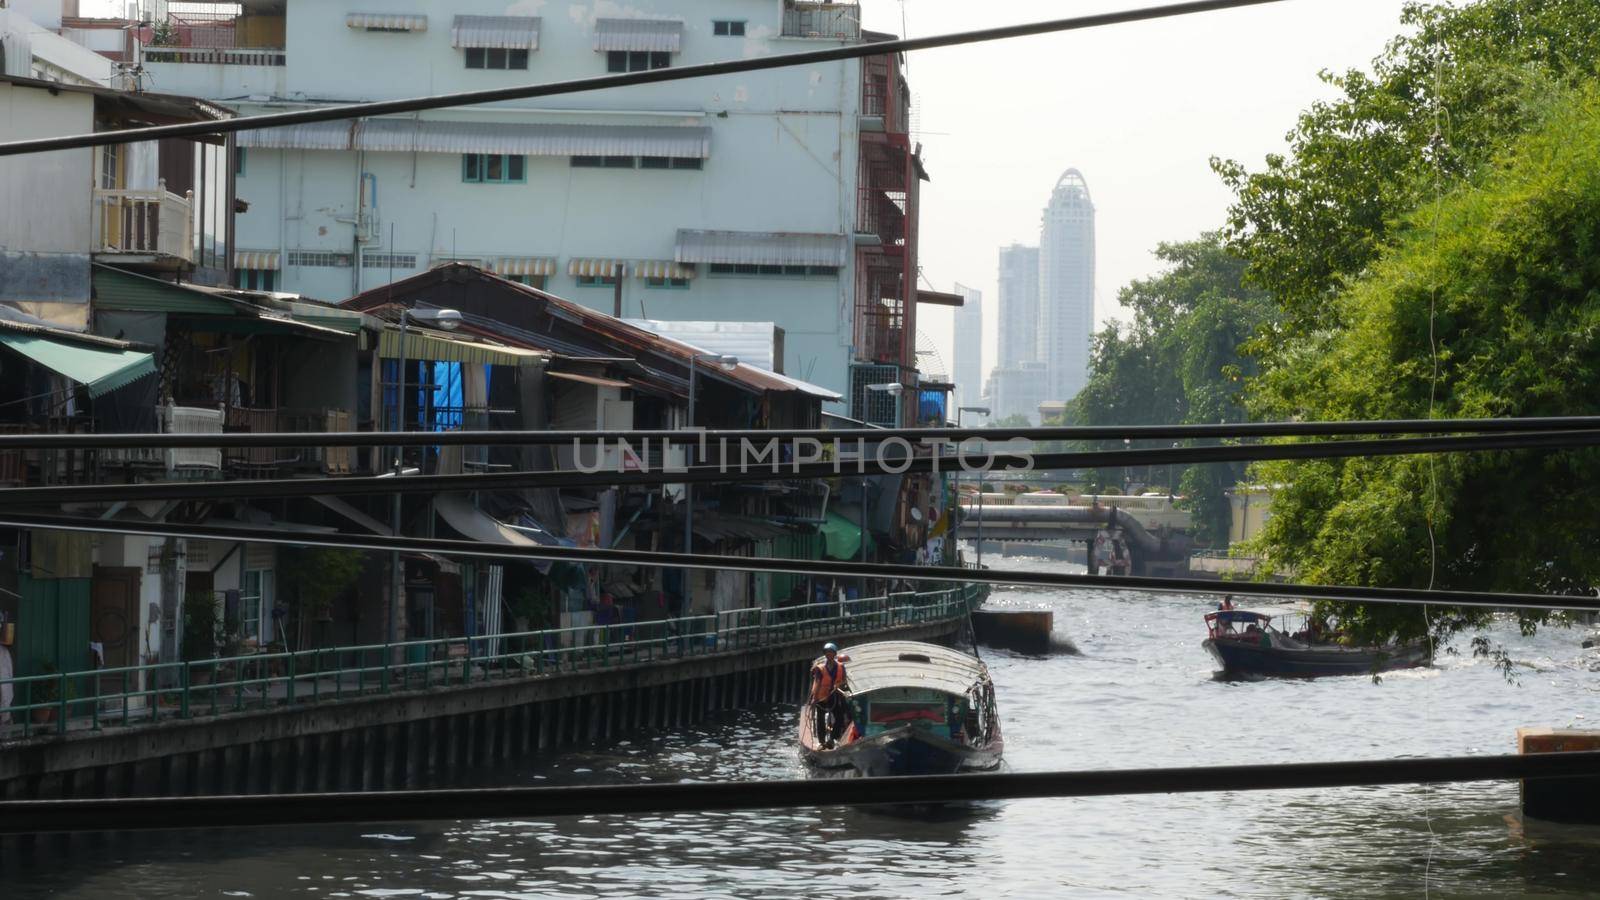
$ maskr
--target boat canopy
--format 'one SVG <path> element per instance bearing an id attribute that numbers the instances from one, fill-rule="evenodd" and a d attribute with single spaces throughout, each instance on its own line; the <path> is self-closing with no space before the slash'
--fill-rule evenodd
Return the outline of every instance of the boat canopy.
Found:
<path id="1" fill-rule="evenodd" d="M 937 645 L 906 641 L 886 641 L 841 649 L 841 656 L 846 657 L 847 684 L 851 692 L 858 695 L 890 687 L 913 687 L 930 689 L 954 695 L 965 695 L 977 684 L 987 679 L 987 669 L 981 661 L 967 654 Z"/>
<path id="2" fill-rule="evenodd" d="M 1309 605 L 1248 609 L 1217 610 L 1207 614 L 1209 619 L 1213 617 L 1218 621 L 1224 623 L 1237 623 L 1264 622 L 1283 617 L 1310 615 L 1312 611 Z"/>

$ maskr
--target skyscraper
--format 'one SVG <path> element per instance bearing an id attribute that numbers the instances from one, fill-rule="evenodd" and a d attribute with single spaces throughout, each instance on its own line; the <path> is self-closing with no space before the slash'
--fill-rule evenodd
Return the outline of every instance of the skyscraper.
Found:
<path id="1" fill-rule="evenodd" d="M 998 341 L 996 367 L 1015 367 L 1020 363 L 1037 359 L 1037 340 L 1040 293 L 1040 252 L 1038 247 L 1013 244 L 999 249 L 998 303 Z"/>
<path id="2" fill-rule="evenodd" d="M 956 404 L 963 406 L 979 405 L 983 389 L 984 371 L 982 365 L 983 325 L 983 294 L 979 291 L 956 283 L 955 292 L 964 296 L 964 304 L 954 313 L 954 356 L 952 377 L 956 387 Z"/>
<path id="3" fill-rule="evenodd" d="M 1043 215 L 1039 253 L 1040 308 L 1036 359 L 1046 364 L 1046 400 L 1071 400 L 1086 385 L 1094 326 L 1095 212 L 1085 179 L 1077 169 L 1068 169 L 1059 179 Z"/>

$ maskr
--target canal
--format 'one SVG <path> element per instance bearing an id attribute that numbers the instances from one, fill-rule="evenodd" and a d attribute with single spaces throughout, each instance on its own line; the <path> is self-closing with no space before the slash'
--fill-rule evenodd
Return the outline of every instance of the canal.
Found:
<path id="1" fill-rule="evenodd" d="M 325 897 L 771 897 L 1045 896 L 1420 897 L 1592 897 L 1600 880 L 1600 830 L 1519 822 L 1515 784 L 1024 801 L 912 817 L 842 809 L 556 820 L 79 837 L 0 846 L 0 884 L 6 897 L 282 896 Z M 1051 606 L 1064 652 L 1043 660 L 986 651 L 997 683 L 1012 770 L 1301 761 L 1336 758 L 1511 752 L 1518 725 L 1593 725 L 1600 716 L 1600 657 L 1580 648 L 1581 630 L 1551 629 L 1529 639 L 1506 627 L 1493 633 L 1515 660 L 1516 683 L 1469 654 L 1446 656 L 1432 669 L 1386 676 L 1295 682 L 1219 682 L 1199 644 L 1206 599 L 1180 596 L 1005 589 L 990 602 Z M 633 738 L 503 770 L 462 774 L 458 784 L 552 784 L 791 778 L 804 775 L 792 747 L 793 708 L 740 713 L 700 727 L 647 739 Z M 1010 559 L 1008 566 L 1082 570 L 1063 563 Z"/>

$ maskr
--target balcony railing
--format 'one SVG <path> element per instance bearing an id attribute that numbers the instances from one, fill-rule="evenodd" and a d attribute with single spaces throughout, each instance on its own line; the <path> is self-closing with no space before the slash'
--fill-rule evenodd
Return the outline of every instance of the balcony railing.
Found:
<path id="1" fill-rule="evenodd" d="M 62 450 L 15 450 L 0 450 L 0 485 L 17 486 L 95 483 L 98 479 L 97 451 L 90 449 Z M 92 434 L 95 429 L 92 421 L 83 417 L 50 417 L 26 422 L 0 424 L 0 434 L 14 435 L 35 434 Z"/>
<path id="2" fill-rule="evenodd" d="M 97 189 L 93 195 L 97 213 L 95 220 L 95 245 L 104 253 L 153 254 L 179 258 L 191 263 L 195 261 L 194 243 L 193 191 L 181 196 L 166 191 L 164 179 L 156 189 Z"/>
<path id="3" fill-rule="evenodd" d="M 857 3 L 838 3 L 804 2 L 793 0 L 785 7 L 782 34 L 786 37 L 792 37 L 846 41 L 859 41 L 861 37 L 860 10 Z"/>
<path id="4" fill-rule="evenodd" d="M 222 450 L 201 448 L 167 449 L 142 448 L 138 449 L 106 450 L 101 457 L 105 464 L 164 470 L 169 474 L 188 473 L 220 472 L 222 465 Z M 223 413 L 220 408 L 189 407 L 167 405 L 156 408 L 162 434 L 222 434 Z"/>
<path id="5" fill-rule="evenodd" d="M 242 474 L 269 477 L 296 471 L 312 471 L 330 475 L 349 474 L 355 470 L 356 447 L 291 446 L 229 449 L 227 456 L 228 468 Z M 227 428 L 228 432 L 312 434 L 353 431 L 350 412 L 333 409 L 309 410 L 231 407 L 227 411 Z"/>
<path id="6" fill-rule="evenodd" d="M 286 65 L 286 50 L 282 48 L 189 47 L 164 47 L 147 48 L 144 55 L 146 63 L 205 64 L 217 65 L 282 67 Z"/>

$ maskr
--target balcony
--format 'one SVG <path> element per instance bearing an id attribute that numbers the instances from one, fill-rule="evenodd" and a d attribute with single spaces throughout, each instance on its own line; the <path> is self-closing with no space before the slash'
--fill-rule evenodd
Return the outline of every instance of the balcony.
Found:
<path id="1" fill-rule="evenodd" d="M 152 47 L 145 50 L 144 58 L 147 63 L 166 63 L 170 64 L 281 67 L 286 65 L 286 49 L 280 48 L 197 47 Z"/>
<path id="2" fill-rule="evenodd" d="M 782 35 L 788 37 L 854 42 L 861 40 L 860 8 L 857 3 L 825 3 L 808 0 L 791 0 L 785 5 Z"/>
<path id="3" fill-rule="evenodd" d="M 227 454 L 227 469 L 241 477 L 281 477 L 298 473 L 314 473 L 326 475 L 346 475 L 355 471 L 357 450 L 352 447 L 292 446 L 230 449 Z M 233 433 L 275 433 L 310 434 L 353 431 L 350 412 L 334 409 L 304 410 L 280 408 L 255 408 L 233 407 L 227 410 L 226 431 Z"/>
<path id="4" fill-rule="evenodd" d="M 169 475 L 203 475 L 221 471 L 222 454 L 220 449 L 191 448 L 175 449 L 141 448 L 133 449 L 105 450 L 100 457 L 105 466 L 121 466 L 133 469 L 163 471 Z M 161 434 L 222 434 L 223 414 L 220 408 L 191 407 L 164 405 L 156 408 Z"/>
<path id="5" fill-rule="evenodd" d="M 96 462 L 97 452 L 91 449 L 59 450 L 26 450 L 14 449 L 0 451 L 0 486 L 23 486 L 96 483 L 99 479 L 99 467 Z M 11 422 L 0 424 L 0 434 L 13 435 L 40 434 L 92 434 L 95 430 L 93 421 L 81 416 L 51 416 L 37 418 L 24 422 Z"/>
<path id="6" fill-rule="evenodd" d="M 193 191 L 181 196 L 166 191 L 163 180 L 156 189 L 98 189 L 94 192 L 95 216 L 94 245 L 97 253 L 157 256 L 179 259 L 192 265 L 195 261 Z"/>

